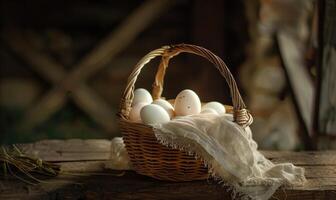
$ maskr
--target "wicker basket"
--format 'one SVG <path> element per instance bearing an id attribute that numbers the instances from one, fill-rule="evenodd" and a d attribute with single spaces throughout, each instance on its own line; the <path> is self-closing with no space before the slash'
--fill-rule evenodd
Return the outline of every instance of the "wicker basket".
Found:
<path id="1" fill-rule="evenodd" d="M 208 59 L 220 72 L 226 80 L 229 86 L 233 104 L 233 113 L 235 122 L 242 126 L 249 126 L 252 122 L 252 117 L 247 110 L 239 92 L 234 78 L 225 64 L 220 58 L 208 50 L 198 46 L 186 44 L 180 44 L 176 45 L 164 46 L 151 52 L 142 58 L 136 65 L 129 77 L 127 85 L 121 100 L 120 111 L 118 114 L 120 128 L 123 135 L 124 142 L 132 164 L 134 169 L 137 173 L 149 176 L 160 180 L 179 181 L 187 181 L 207 179 L 209 175 L 208 171 L 203 162 L 189 155 L 185 152 L 169 148 L 159 143 L 156 138 L 151 126 L 133 122 L 129 120 L 129 114 L 134 94 L 134 85 L 141 70 L 149 61 L 158 56 L 161 56 L 161 61 L 155 79 L 152 92 L 153 99 L 157 99 L 161 97 L 163 86 L 164 75 L 170 59 L 175 56 L 183 52 L 195 54 Z"/>

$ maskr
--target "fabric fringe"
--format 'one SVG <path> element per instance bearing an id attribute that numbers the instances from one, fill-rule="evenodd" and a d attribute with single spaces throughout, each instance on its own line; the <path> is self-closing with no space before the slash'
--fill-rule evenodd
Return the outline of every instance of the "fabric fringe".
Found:
<path id="1" fill-rule="evenodd" d="M 223 186 L 227 188 L 226 191 L 231 193 L 231 199 L 236 199 L 238 198 L 242 200 L 248 200 L 252 198 L 249 195 L 244 193 L 238 189 L 235 185 L 229 183 L 222 179 L 220 175 L 216 174 L 214 169 L 211 163 L 210 163 L 206 160 L 210 160 L 210 156 L 203 153 L 203 154 L 197 151 L 197 148 L 192 148 L 190 144 L 191 143 L 186 143 L 181 141 L 177 142 L 171 138 L 169 138 L 169 135 L 157 133 L 159 132 L 154 129 L 154 132 L 157 139 L 160 143 L 161 144 L 167 147 L 180 150 L 185 152 L 190 156 L 194 156 L 195 159 L 200 159 L 204 164 L 204 166 L 208 168 L 208 171 L 210 175 L 213 179 L 214 180 Z"/>
<path id="2" fill-rule="evenodd" d="M 253 141 L 251 132 L 244 129 L 230 120 L 231 116 L 216 117 L 208 115 L 210 117 L 196 116 L 188 116 L 177 119 L 165 124 L 153 125 L 155 135 L 158 141 L 165 146 L 183 151 L 192 156 L 203 161 L 205 166 L 209 169 L 209 175 L 216 181 L 231 192 L 233 199 L 237 198 L 242 199 L 260 199 L 264 200 L 269 199 L 276 190 L 283 185 L 289 186 L 293 184 L 303 184 L 305 180 L 303 168 L 296 167 L 292 164 L 288 163 L 280 164 L 274 164 L 257 151 L 257 144 Z M 288 171 L 290 176 L 286 177 Z M 220 148 L 221 152 L 217 152 Z M 241 168 L 236 170 L 236 167 Z"/>

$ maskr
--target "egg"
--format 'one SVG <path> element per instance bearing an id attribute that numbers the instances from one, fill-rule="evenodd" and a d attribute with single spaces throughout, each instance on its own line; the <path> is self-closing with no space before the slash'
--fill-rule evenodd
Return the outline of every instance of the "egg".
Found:
<path id="1" fill-rule="evenodd" d="M 131 112 L 130 110 L 129 116 L 130 120 L 135 122 L 139 122 L 143 121 L 141 119 L 140 112 L 143 107 L 149 104 L 147 103 L 139 102 L 141 103 L 138 103 L 133 106 L 132 107 Z"/>
<path id="2" fill-rule="evenodd" d="M 177 96 L 174 104 L 175 114 L 178 116 L 183 116 L 188 115 L 199 114 L 201 110 L 201 102 L 198 96 L 194 91 L 188 89 L 180 92 Z"/>
<path id="3" fill-rule="evenodd" d="M 169 114 L 171 120 L 174 116 L 175 115 L 173 106 L 167 101 L 163 99 L 158 99 L 156 100 L 155 100 L 151 103 L 154 104 L 158 105 L 165 109 L 168 114 Z"/>
<path id="4" fill-rule="evenodd" d="M 134 96 L 132 104 L 132 106 L 138 104 L 136 103 L 140 103 L 140 102 L 149 104 L 152 103 L 153 100 L 151 95 L 147 90 L 142 88 L 139 88 L 134 91 Z"/>
<path id="5" fill-rule="evenodd" d="M 145 106 L 141 109 L 140 114 L 142 121 L 145 124 L 159 124 L 169 122 L 170 120 L 169 114 L 167 113 L 165 109 L 164 110 L 161 106 L 154 104 L 150 104 Z"/>
<path id="6" fill-rule="evenodd" d="M 218 114 L 214 109 L 210 108 L 204 108 L 206 109 L 202 109 L 200 113 L 203 114 L 214 114 L 218 115 Z"/>
<path id="7" fill-rule="evenodd" d="M 225 112 L 226 114 L 226 110 L 225 108 L 221 103 L 214 101 L 212 102 L 206 103 L 206 104 L 202 106 L 202 110 L 210 108 L 214 110 L 220 115 L 224 114 Z"/>

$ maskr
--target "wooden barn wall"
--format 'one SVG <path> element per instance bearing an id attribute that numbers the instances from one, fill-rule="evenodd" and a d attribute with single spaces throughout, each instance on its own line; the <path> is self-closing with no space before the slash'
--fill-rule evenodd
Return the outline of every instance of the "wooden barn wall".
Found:
<path id="1" fill-rule="evenodd" d="M 127 78 L 132 68 L 140 58 L 150 51 L 163 45 L 178 43 L 195 43 L 210 49 L 224 59 L 236 76 L 237 68 L 245 58 L 244 44 L 248 41 L 246 21 L 244 15 L 244 7 L 242 1 L 229 1 L 215 0 L 211 3 L 199 0 L 182 0 L 180 1 L 171 1 L 173 5 L 159 16 L 129 45 L 101 70 L 96 73 L 87 80 L 87 84 L 99 94 L 111 107 L 115 113 L 118 108 L 121 95 L 126 83 Z M 8 30 L 19 32 L 33 39 L 29 42 L 34 44 L 40 51 L 46 53 L 63 66 L 67 72 L 84 56 L 89 52 L 106 36 L 112 31 L 134 10 L 146 1 L 110 1 L 106 0 L 94 1 L 45 1 L 41 0 L 31 1 L 16 1 L 4 0 L 1 4 L 1 36 L 8 34 Z M 230 98 L 225 81 L 210 64 L 195 56 L 182 55 L 171 61 L 165 81 L 164 97 L 173 98 L 179 91 L 186 88 L 190 88 L 198 92 L 204 101 L 217 100 L 230 104 Z M 2 37 L 0 48 L 1 61 L 0 76 L 1 80 L 13 79 L 30 80 L 35 84 L 36 96 L 32 97 L 31 103 L 22 108 L 22 113 L 46 92 L 50 89 L 51 85 L 32 69 L 27 62 L 13 51 Z M 135 87 L 144 87 L 150 90 L 158 62 L 156 59 L 144 69 Z M 17 126 L 14 119 L 11 125 L 2 125 L 1 129 L 5 131 L 9 128 L 4 126 Z M 78 108 L 78 115 L 85 115 Z M 103 136 L 111 137 L 111 133 Z M 113 135 L 120 135 L 116 131 Z"/>

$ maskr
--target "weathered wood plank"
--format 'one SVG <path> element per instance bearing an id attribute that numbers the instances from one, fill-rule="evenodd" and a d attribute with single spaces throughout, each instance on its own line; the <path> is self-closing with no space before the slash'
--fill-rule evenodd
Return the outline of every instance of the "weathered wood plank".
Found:
<path id="1" fill-rule="evenodd" d="M 79 173 L 96 172 L 100 172 L 113 168 L 113 164 L 112 162 L 107 160 L 108 161 L 85 161 L 67 162 L 57 163 L 61 165 L 61 170 L 64 172 L 74 172 Z M 324 180 L 322 179 L 329 180 L 330 178 L 330 182 L 336 184 L 336 167 L 332 166 L 305 166 L 304 165 L 306 178 L 310 180 Z M 314 183 L 310 183 L 308 184 L 312 184 Z"/>
<path id="2" fill-rule="evenodd" d="M 92 160 L 105 160 L 110 158 L 110 151 L 111 145 L 109 140 L 90 140 L 73 139 L 69 140 L 43 140 L 35 143 L 29 144 L 23 144 L 19 145 L 22 150 L 27 154 L 42 158 L 47 161 L 69 161 Z M 261 151 L 265 156 L 275 162 L 291 162 L 297 165 L 336 165 L 336 151 L 299 152 L 279 151 Z"/>
<path id="3" fill-rule="evenodd" d="M 336 166 L 310 166 L 304 165 L 306 178 L 312 179 L 315 178 L 321 178 L 319 179 L 326 178 L 336 178 Z"/>
<path id="4" fill-rule="evenodd" d="M 111 163 L 108 162 L 110 161 L 77 161 L 73 162 L 66 162 L 58 163 L 61 167 L 61 171 L 64 172 L 69 173 L 67 172 L 80 173 L 101 172 L 108 169 Z"/>
<path id="5" fill-rule="evenodd" d="M 112 161 L 107 160 L 104 160 L 100 161 L 79 161 L 65 162 L 61 162 L 57 163 L 61 166 L 61 171 L 66 172 L 86 173 L 89 172 L 103 172 L 104 170 L 113 169 L 113 165 Z M 322 180 L 323 179 L 330 179 L 335 185 L 336 183 L 336 167 L 334 166 L 311 166 L 307 165 L 309 166 L 304 166 L 305 170 L 305 175 L 307 179 L 315 180 L 318 179 Z"/>
<path id="6" fill-rule="evenodd" d="M 97 140 L 93 139 L 89 140 L 73 139 L 68 140 L 43 140 L 35 143 L 27 144 L 22 144 L 18 145 L 22 151 L 28 155 L 35 156 L 47 161 L 51 161 L 55 162 L 60 161 L 74 161 L 97 160 L 107 160 L 110 158 L 110 154 L 111 142 L 108 140 Z"/>
<path id="7" fill-rule="evenodd" d="M 266 157 L 275 162 L 291 162 L 296 165 L 336 165 L 336 152 L 334 151 L 320 151 L 312 152 L 314 151 L 303 152 L 299 152 L 279 151 L 262 151 L 262 152 Z"/>
<path id="8" fill-rule="evenodd" d="M 109 140 L 97 139 L 89 139 L 85 140 L 81 139 L 70 139 L 68 140 L 42 140 L 35 143 L 21 144 L 19 146 L 23 151 L 27 153 L 45 151 L 53 151 L 74 152 L 79 152 L 83 153 L 88 152 L 108 152 L 111 146 L 111 141 Z"/>
<path id="9" fill-rule="evenodd" d="M 94 195 L 93 199 L 184 199 L 189 198 L 193 199 L 197 197 L 197 199 L 230 199 L 230 194 L 226 188 L 211 181 L 200 181 L 180 183 L 163 182 L 139 175 L 137 175 L 133 172 L 126 172 L 124 176 L 117 176 L 121 173 L 111 172 L 109 175 L 105 173 L 100 176 L 63 175 L 55 179 L 48 180 L 47 182 L 36 186 L 26 186 L 25 184 L 10 180 L 4 183 L 0 194 L 0 198 L 45 199 L 61 199 L 65 196 L 73 199 L 88 198 L 87 195 Z M 330 199 L 335 196 L 336 183 L 336 179 L 322 179 L 318 181 L 312 179 L 308 179 L 307 185 L 311 186 L 308 190 L 306 186 L 293 188 L 281 189 L 276 192 L 275 197 L 283 200 L 286 195 L 288 199 L 297 199 L 299 196 L 302 199 Z"/>
<path id="10" fill-rule="evenodd" d="M 223 187 L 212 180 L 181 183 L 177 183 L 158 181 L 151 178 L 139 175 L 132 171 L 118 171 L 109 169 L 114 165 L 109 159 L 110 145 L 110 140 L 85 140 L 73 139 L 71 140 L 48 140 L 42 141 L 32 144 L 25 144 L 19 145 L 24 151 L 33 155 L 42 156 L 52 161 L 57 161 L 61 166 L 62 174 L 57 177 L 35 186 L 27 185 L 12 178 L 0 181 L 0 199 L 114 199 L 122 199 L 126 200 L 135 199 L 204 199 L 209 200 L 216 199 L 231 199 L 231 193 L 227 191 L 227 188 Z M 262 154 L 276 162 L 292 162 L 297 163 L 305 168 L 307 181 L 303 186 L 288 187 L 279 189 L 274 195 L 274 199 L 299 199 L 335 199 L 336 195 L 336 178 L 335 151 L 311 152 L 285 152 L 263 151 Z M 51 157 L 55 155 L 55 151 L 61 154 L 56 159 Z"/>
<path id="11" fill-rule="evenodd" d="M 307 178 L 307 182 L 302 186 L 296 186 L 292 188 L 287 188 L 287 190 L 291 190 L 306 191 L 316 191 L 331 190 L 335 192 L 336 192 L 336 178 L 334 177 L 332 178 Z"/>

